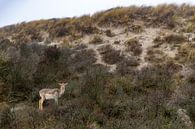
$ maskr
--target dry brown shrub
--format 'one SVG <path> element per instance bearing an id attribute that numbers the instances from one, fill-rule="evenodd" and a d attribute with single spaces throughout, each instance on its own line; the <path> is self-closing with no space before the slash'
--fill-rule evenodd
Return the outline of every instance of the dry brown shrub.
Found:
<path id="1" fill-rule="evenodd" d="M 139 33 L 143 32 L 143 27 L 144 26 L 140 25 L 133 24 L 129 26 L 125 29 L 125 32 L 128 32 Z"/>
<path id="2" fill-rule="evenodd" d="M 142 52 L 142 47 L 140 46 L 142 46 L 139 42 L 137 38 L 133 38 L 129 39 L 129 40 L 125 42 L 126 48 L 127 46 L 127 51 L 131 51 L 132 52 L 134 56 L 139 56 Z"/>
<path id="3" fill-rule="evenodd" d="M 98 50 L 102 56 L 103 60 L 107 63 L 110 64 L 114 64 L 119 62 L 124 58 L 120 55 L 120 51 L 119 50 L 115 50 L 111 45 L 105 45 L 107 46 L 103 46 L 98 49 Z"/>
<path id="4" fill-rule="evenodd" d="M 179 51 L 177 57 L 176 58 L 180 60 L 182 62 L 194 62 L 195 60 L 195 45 L 194 44 L 186 43 L 182 45 L 181 46 L 178 50 Z"/>
<path id="5" fill-rule="evenodd" d="M 116 35 L 112 32 L 111 31 L 110 29 L 109 29 L 105 31 L 106 35 L 106 36 L 110 37 L 114 37 Z"/>
<path id="6" fill-rule="evenodd" d="M 167 60 L 167 56 L 163 53 L 163 51 L 151 49 L 150 48 L 147 52 L 147 56 L 145 57 L 145 61 L 146 60 L 152 63 L 158 63 L 165 62 Z"/>
<path id="7" fill-rule="evenodd" d="M 90 39 L 92 40 L 88 42 L 91 44 L 99 44 L 103 43 L 103 40 L 101 36 L 97 35 L 96 34 L 93 38 L 94 39 Z"/>

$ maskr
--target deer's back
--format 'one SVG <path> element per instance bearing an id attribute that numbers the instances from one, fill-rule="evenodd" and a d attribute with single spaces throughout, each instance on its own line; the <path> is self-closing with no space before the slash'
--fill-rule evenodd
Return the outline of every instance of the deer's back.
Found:
<path id="1" fill-rule="evenodd" d="M 58 97 L 59 95 L 60 90 L 56 88 L 52 89 L 43 89 L 39 91 L 40 97 L 46 97 L 44 98 L 48 99 L 55 97 Z"/>

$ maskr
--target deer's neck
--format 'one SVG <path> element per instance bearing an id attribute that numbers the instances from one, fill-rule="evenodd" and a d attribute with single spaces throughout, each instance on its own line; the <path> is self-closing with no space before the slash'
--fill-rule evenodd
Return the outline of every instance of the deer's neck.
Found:
<path id="1" fill-rule="evenodd" d="M 65 92 L 65 88 L 60 88 L 60 92 L 59 96 L 61 97 L 64 93 Z"/>

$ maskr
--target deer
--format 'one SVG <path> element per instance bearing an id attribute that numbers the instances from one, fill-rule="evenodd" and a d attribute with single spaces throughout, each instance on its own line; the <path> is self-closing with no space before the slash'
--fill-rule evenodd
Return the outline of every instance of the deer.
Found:
<path id="1" fill-rule="evenodd" d="M 39 92 L 39 94 L 41 98 L 39 101 L 39 109 L 42 110 L 43 110 L 43 102 L 46 100 L 54 99 L 57 106 L 58 106 L 58 99 L 64 94 L 65 90 L 65 86 L 69 85 L 68 84 L 67 82 L 61 82 L 63 83 L 58 83 L 60 86 L 60 88 L 49 89 L 47 88 L 41 89 Z"/>

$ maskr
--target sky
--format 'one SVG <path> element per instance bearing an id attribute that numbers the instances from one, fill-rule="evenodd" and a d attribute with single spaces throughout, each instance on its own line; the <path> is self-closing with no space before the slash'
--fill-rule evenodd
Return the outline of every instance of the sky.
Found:
<path id="1" fill-rule="evenodd" d="M 8 25 L 13 24 L 19 23 L 25 21 L 29 21 L 42 19 L 59 18 L 78 16 L 80 16 L 86 14 L 92 14 L 96 12 L 109 9 L 115 7 L 122 6 L 139 5 L 137 6 L 146 5 L 156 5 L 166 3 L 174 3 L 179 4 L 186 3 L 195 5 L 195 0 L 159 0 L 161 1 L 155 0 L 0 0 L 0 27 Z"/>

